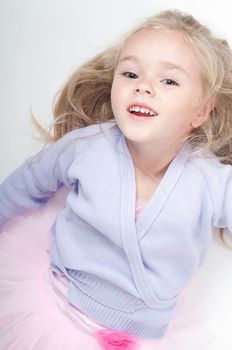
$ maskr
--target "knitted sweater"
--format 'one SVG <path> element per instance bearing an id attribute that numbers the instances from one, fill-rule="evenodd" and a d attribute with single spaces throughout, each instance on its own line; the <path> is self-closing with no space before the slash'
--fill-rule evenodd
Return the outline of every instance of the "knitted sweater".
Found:
<path id="1" fill-rule="evenodd" d="M 187 284 L 204 259 L 211 239 L 212 226 L 232 228 L 231 204 L 232 192 L 232 166 L 220 164 L 214 156 L 205 158 L 201 153 L 192 153 L 190 145 L 186 144 L 174 158 L 149 202 L 135 221 L 136 186 L 134 165 L 124 137 L 116 125 L 109 122 L 80 129 L 69 132 L 60 140 L 46 148 L 35 157 L 27 160 L 0 185 L 0 219 L 1 227 L 11 216 L 22 214 L 26 210 L 42 206 L 62 184 L 70 188 L 65 209 L 58 215 L 51 229 L 55 239 L 50 252 L 52 269 L 67 276 L 70 282 L 67 297 L 70 303 L 102 325 L 137 336 L 143 339 L 158 338 L 163 336 L 174 313 L 178 295 Z"/>

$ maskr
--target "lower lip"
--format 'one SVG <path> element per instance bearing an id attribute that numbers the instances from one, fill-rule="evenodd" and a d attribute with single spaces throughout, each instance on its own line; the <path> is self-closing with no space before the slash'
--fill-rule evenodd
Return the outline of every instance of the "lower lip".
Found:
<path id="1" fill-rule="evenodd" d="M 144 120 L 150 120 L 155 118 L 157 116 L 147 116 L 147 117 L 136 115 L 132 113 L 129 112 L 130 119 L 131 118 L 137 120 L 141 120 L 139 121 Z"/>

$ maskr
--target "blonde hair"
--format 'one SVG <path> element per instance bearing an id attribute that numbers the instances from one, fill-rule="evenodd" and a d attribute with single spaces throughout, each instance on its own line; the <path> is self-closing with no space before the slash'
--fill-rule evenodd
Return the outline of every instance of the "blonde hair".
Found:
<path id="1" fill-rule="evenodd" d="M 209 118 L 198 128 L 193 129 L 191 134 L 188 138 L 194 149 L 204 149 L 212 152 L 224 163 L 232 164 L 232 57 L 230 48 L 226 40 L 220 39 L 212 35 L 208 28 L 198 22 L 195 18 L 188 14 L 183 13 L 177 10 L 168 10 L 146 19 L 143 23 L 125 35 L 119 44 L 112 47 L 100 53 L 77 69 L 68 79 L 64 85 L 58 92 L 55 98 L 53 111 L 54 115 L 53 136 L 46 134 L 48 141 L 56 141 L 69 131 L 76 128 L 87 126 L 91 124 L 103 122 L 114 118 L 110 102 L 111 87 L 120 51 L 127 39 L 132 35 L 140 30 L 149 28 L 158 29 L 178 30 L 182 32 L 185 38 L 195 51 L 202 65 L 202 73 L 204 93 L 206 97 L 214 99 L 214 103 Z M 41 132 L 45 134 L 43 129 L 36 123 Z"/>

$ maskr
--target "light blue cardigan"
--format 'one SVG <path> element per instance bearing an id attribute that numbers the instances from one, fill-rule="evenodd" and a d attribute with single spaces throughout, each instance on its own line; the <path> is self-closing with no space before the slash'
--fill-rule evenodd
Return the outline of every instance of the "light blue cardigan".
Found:
<path id="1" fill-rule="evenodd" d="M 3 225 L 12 215 L 24 213 L 25 209 L 40 207 L 63 184 L 70 187 L 66 207 L 58 216 L 51 229 L 56 238 L 51 249 L 51 268 L 67 276 L 71 282 L 67 297 L 70 302 L 102 325 L 137 336 L 144 339 L 163 337 L 174 313 L 177 297 L 203 261 L 211 239 L 212 226 L 232 228 L 231 202 L 232 196 L 232 166 L 220 164 L 216 157 L 206 158 L 199 154 L 191 154 L 191 146 L 186 144 L 171 163 L 161 182 L 144 210 L 135 222 L 135 206 L 136 190 L 134 166 L 124 138 L 117 126 L 110 122 L 72 131 L 57 142 L 45 149 L 34 159 L 29 159 L 5 180 L 0 187 L 0 221 Z"/>

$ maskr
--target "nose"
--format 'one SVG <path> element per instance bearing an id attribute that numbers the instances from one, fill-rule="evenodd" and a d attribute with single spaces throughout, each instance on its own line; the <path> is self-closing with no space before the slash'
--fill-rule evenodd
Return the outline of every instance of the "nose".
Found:
<path id="1" fill-rule="evenodd" d="M 153 96 L 154 94 L 154 89 L 151 84 L 147 81 L 141 81 L 139 82 L 138 82 L 134 89 L 134 94 L 140 94 L 138 93 L 145 95 L 145 94 Z"/>

